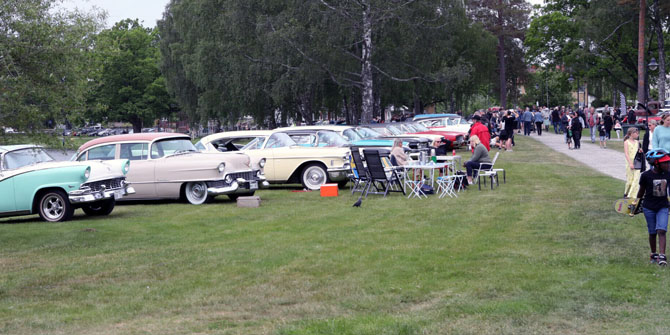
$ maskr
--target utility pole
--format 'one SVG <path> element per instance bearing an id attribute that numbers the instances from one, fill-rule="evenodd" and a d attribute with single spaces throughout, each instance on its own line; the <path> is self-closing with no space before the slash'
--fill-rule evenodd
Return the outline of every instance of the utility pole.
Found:
<path id="1" fill-rule="evenodd" d="M 646 104 L 645 93 L 645 62 L 644 58 L 645 50 L 645 28 L 646 6 L 646 0 L 640 0 L 639 18 L 638 37 L 638 72 L 637 95 L 637 99 L 639 103 Z"/>

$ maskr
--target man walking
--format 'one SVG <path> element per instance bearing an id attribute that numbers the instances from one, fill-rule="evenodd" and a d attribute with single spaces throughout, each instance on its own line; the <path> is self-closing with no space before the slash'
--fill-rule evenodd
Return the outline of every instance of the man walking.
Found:
<path id="1" fill-rule="evenodd" d="M 597 131 L 597 127 L 599 123 L 599 121 L 596 113 L 593 107 L 589 107 L 586 117 L 587 122 L 590 132 L 591 139 L 592 143 L 595 143 Z"/>
<path id="2" fill-rule="evenodd" d="M 529 107 L 526 107 L 525 111 L 522 116 L 524 135 L 526 136 L 530 136 L 533 118 L 533 116 L 531 112 L 530 111 Z"/>
<path id="3" fill-rule="evenodd" d="M 544 118 L 541 112 L 540 111 L 536 111 L 534 117 L 534 121 L 536 126 L 536 130 L 539 137 L 540 136 L 542 135 L 542 129 L 544 121 Z"/>
<path id="4" fill-rule="evenodd" d="M 560 132 L 560 127 L 561 119 L 559 114 L 558 107 L 555 107 L 551 113 L 551 118 L 552 124 L 554 128 L 555 134 L 559 134 Z"/>

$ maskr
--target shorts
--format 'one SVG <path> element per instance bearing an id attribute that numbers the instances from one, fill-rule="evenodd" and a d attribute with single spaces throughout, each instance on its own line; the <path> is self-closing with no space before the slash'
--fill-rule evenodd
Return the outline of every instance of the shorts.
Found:
<path id="1" fill-rule="evenodd" d="M 666 207 L 656 210 L 648 209 L 643 207 L 643 211 L 645 218 L 647 222 L 648 234 L 656 234 L 658 229 L 659 230 L 667 231 L 668 223 L 668 208 Z"/>
<path id="2" fill-rule="evenodd" d="M 604 142 L 608 139 L 607 138 L 605 135 L 600 135 L 600 141 Z"/>
<path id="3" fill-rule="evenodd" d="M 500 142 L 501 141 L 505 141 L 509 138 L 508 133 L 506 130 L 502 130 L 499 135 Z"/>

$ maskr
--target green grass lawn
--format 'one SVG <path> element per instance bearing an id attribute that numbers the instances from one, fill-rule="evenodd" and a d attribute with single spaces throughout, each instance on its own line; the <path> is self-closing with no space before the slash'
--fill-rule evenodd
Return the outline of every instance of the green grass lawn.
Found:
<path id="1" fill-rule="evenodd" d="M 89 219 L 79 212 L 73 221 L 47 225 L 35 217 L 0 219 L 0 334 L 481 334 L 662 334 L 670 329 L 666 319 L 670 311 L 670 270 L 649 265 L 646 229 L 642 216 L 628 218 L 613 212 L 613 204 L 624 185 L 545 148 L 538 142 L 518 137 L 514 152 L 501 152 L 500 166 L 507 169 L 507 183 L 492 191 L 472 188 L 454 199 L 409 200 L 395 193 L 387 198 L 370 195 L 359 209 L 350 207 L 357 198 L 344 191 L 336 198 L 320 198 L 317 192 L 297 193 L 286 187 L 259 192 L 264 204 L 256 209 L 239 208 L 223 197 L 214 204 L 195 206 L 178 203 L 146 203 L 118 206 L 108 218 Z"/>

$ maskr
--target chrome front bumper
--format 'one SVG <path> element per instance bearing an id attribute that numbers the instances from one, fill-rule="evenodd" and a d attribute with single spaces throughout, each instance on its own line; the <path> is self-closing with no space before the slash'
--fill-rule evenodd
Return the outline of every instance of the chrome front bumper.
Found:
<path id="1" fill-rule="evenodd" d="M 132 186 L 124 186 L 126 187 L 115 189 L 95 191 L 89 191 L 77 190 L 69 192 L 69 201 L 74 204 L 81 203 L 86 203 L 115 198 L 114 199 L 118 200 L 129 194 L 133 194 L 136 192 Z"/>
<path id="2" fill-rule="evenodd" d="M 247 180 L 243 178 L 238 178 L 231 182 L 233 183 L 228 184 L 224 181 L 208 182 L 208 194 L 213 196 L 220 195 L 239 193 L 246 193 L 254 191 L 258 189 L 267 188 L 269 187 L 269 182 L 267 181 L 265 176 L 261 176 L 254 180 Z"/>
<path id="3" fill-rule="evenodd" d="M 348 178 L 348 174 L 350 173 L 351 169 L 350 167 L 342 167 L 340 168 L 328 168 L 327 173 L 328 171 L 329 179 L 332 181 L 340 181 L 347 180 Z"/>

